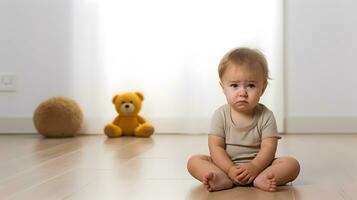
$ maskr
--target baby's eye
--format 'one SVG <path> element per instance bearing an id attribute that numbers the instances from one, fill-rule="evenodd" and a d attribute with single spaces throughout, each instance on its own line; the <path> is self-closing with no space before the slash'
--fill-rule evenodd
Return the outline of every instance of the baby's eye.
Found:
<path id="1" fill-rule="evenodd" d="M 239 86 L 238 84 L 232 83 L 234 84 L 230 84 L 229 87 L 236 88 L 240 87 Z"/>
<path id="2" fill-rule="evenodd" d="M 247 87 L 250 88 L 255 88 L 256 87 L 255 84 L 248 84 Z"/>

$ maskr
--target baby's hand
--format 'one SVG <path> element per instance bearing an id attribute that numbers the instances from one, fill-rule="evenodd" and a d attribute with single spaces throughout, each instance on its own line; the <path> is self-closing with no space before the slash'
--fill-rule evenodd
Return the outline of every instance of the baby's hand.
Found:
<path id="1" fill-rule="evenodd" d="M 228 176 L 233 182 L 234 183 L 239 185 L 243 185 L 243 183 L 242 183 L 239 181 L 238 181 L 237 177 L 244 172 L 244 169 L 240 168 L 237 167 L 239 166 L 231 166 L 228 171 Z"/>
<path id="2" fill-rule="evenodd" d="M 236 176 L 236 180 L 241 183 L 244 184 L 249 184 L 253 182 L 255 178 L 259 173 L 258 169 L 252 164 L 250 163 L 241 163 L 243 164 L 239 164 L 237 167 L 239 171 L 242 171 L 242 173 L 241 173 Z"/>

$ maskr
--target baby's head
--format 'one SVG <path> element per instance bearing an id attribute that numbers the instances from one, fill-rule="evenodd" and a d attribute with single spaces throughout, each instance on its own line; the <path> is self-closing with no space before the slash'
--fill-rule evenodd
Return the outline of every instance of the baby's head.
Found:
<path id="1" fill-rule="evenodd" d="M 232 50 L 225 55 L 222 59 L 219 65 L 218 71 L 221 85 L 224 93 L 227 99 L 228 103 L 238 110 L 245 111 L 249 111 L 253 110 L 258 103 L 262 94 L 264 93 L 269 77 L 268 67 L 267 62 L 263 54 L 259 51 L 254 49 L 244 48 L 238 48 Z"/>
<path id="2" fill-rule="evenodd" d="M 268 65 L 265 56 L 259 50 L 247 48 L 237 48 L 228 52 L 221 60 L 219 64 L 218 70 L 220 81 L 222 81 L 222 79 L 223 75 L 227 68 L 231 66 L 234 67 L 243 67 L 249 70 L 256 70 L 263 74 L 262 75 L 263 81 L 266 86 L 267 83 L 269 78 L 269 74 Z"/>

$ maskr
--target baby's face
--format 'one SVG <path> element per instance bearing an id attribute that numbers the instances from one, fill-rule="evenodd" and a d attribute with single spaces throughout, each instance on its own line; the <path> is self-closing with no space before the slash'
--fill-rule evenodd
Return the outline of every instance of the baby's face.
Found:
<path id="1" fill-rule="evenodd" d="M 264 83 L 263 73 L 257 70 L 256 67 L 249 67 L 230 64 L 222 75 L 221 84 L 222 88 L 228 102 L 232 107 L 235 111 L 240 112 L 249 113 L 253 112 L 255 107 L 259 102 L 260 98 L 262 95 L 266 86 L 265 81 Z"/>

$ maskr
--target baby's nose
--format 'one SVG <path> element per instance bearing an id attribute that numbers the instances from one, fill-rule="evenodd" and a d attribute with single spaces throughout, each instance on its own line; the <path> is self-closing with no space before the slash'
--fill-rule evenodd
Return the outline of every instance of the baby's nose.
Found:
<path id="1" fill-rule="evenodd" d="M 245 89 L 241 89 L 239 92 L 239 96 L 242 97 L 247 97 L 247 91 Z"/>

